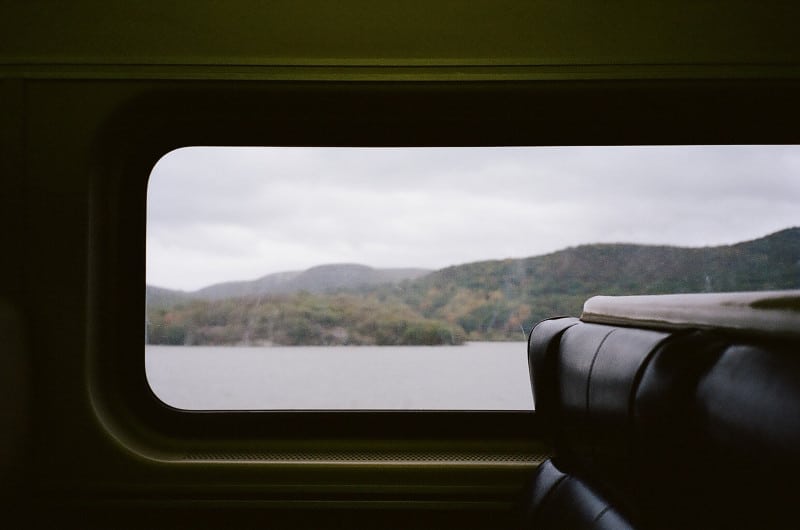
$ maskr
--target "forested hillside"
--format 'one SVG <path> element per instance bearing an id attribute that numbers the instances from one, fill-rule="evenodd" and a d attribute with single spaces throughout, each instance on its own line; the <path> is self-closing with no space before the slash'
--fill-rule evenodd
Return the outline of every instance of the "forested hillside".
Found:
<path id="1" fill-rule="evenodd" d="M 579 246 L 539 257 L 479 262 L 445 268 L 414 279 L 380 283 L 350 280 L 355 287 L 341 287 L 335 292 L 289 292 L 213 300 L 187 298 L 170 291 L 147 288 L 152 295 L 148 305 L 148 339 L 150 343 L 185 344 L 454 344 L 467 340 L 522 340 L 537 320 L 559 314 L 579 315 L 584 301 L 594 295 L 654 294 L 723 291 L 766 290 L 800 288 L 800 228 L 792 228 L 752 241 L 722 247 L 688 248 L 623 244 L 599 244 Z"/>

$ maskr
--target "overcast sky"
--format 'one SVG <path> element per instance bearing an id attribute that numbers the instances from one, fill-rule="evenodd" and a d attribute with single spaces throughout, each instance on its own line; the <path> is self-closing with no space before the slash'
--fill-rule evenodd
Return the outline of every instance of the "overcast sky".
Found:
<path id="1" fill-rule="evenodd" d="M 723 147 L 439 148 L 392 149 L 192 147 L 165 154 L 152 171 L 148 190 L 147 282 L 156 286 L 192 290 L 221 281 L 253 279 L 272 272 L 299 270 L 326 263 L 360 263 L 376 267 L 413 267 L 434 268 L 480 260 L 539 255 L 583 243 L 624 242 L 694 246 L 728 244 L 759 237 L 800 223 L 800 148 L 776 146 Z"/>

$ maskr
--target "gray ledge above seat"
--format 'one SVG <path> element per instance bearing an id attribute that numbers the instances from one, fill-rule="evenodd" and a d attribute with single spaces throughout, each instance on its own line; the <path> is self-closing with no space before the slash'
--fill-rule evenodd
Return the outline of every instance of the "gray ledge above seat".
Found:
<path id="1" fill-rule="evenodd" d="M 800 338 L 800 290 L 776 291 L 628 296 L 595 296 L 585 302 L 581 318 L 584 322 L 659 329 L 715 329 L 740 333 L 790 338 Z"/>

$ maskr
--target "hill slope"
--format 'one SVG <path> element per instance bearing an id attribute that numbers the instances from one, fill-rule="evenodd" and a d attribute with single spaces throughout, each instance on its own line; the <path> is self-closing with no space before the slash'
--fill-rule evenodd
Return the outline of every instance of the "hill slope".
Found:
<path id="1" fill-rule="evenodd" d="M 148 286 L 148 302 L 152 305 L 169 305 L 179 301 L 185 301 L 194 299 L 215 300 L 255 296 L 292 294 L 304 291 L 310 293 L 325 293 L 347 289 L 367 288 L 387 284 L 395 284 L 401 281 L 419 278 L 431 272 L 429 269 L 415 268 L 389 268 L 379 269 L 357 264 L 330 264 L 313 267 L 304 271 L 291 271 L 269 274 L 254 280 L 226 282 L 215 284 L 190 292 Z"/>
<path id="2" fill-rule="evenodd" d="M 622 244 L 597 244 L 580 246 L 537 257 L 480 262 L 446 268 L 413 282 L 403 283 L 402 300 L 428 318 L 439 318 L 461 326 L 474 338 L 496 335 L 511 336 L 529 328 L 530 323 L 557 314 L 580 314 L 583 302 L 593 295 L 660 294 L 717 291 L 740 291 L 800 288 L 800 228 L 790 228 L 756 240 L 727 246 L 695 248 Z"/>

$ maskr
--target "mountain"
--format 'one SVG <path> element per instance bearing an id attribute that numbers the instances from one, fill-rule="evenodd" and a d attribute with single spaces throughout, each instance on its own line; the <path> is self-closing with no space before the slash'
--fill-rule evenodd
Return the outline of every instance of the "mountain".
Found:
<path id="1" fill-rule="evenodd" d="M 292 291 L 288 288 L 289 283 L 302 273 L 297 271 L 289 271 L 270 274 L 251 281 L 238 281 L 218 283 L 202 288 L 191 293 L 194 298 L 214 300 L 229 298 L 235 298 L 256 295 L 284 293 Z"/>
<path id="2" fill-rule="evenodd" d="M 293 271 L 273 273 L 251 281 L 237 281 L 214 284 L 191 292 L 173 290 L 150 286 L 147 287 L 148 303 L 154 305 L 169 305 L 176 302 L 196 299 L 217 300 L 255 296 L 289 294 L 304 292 L 319 294 L 346 289 L 357 289 L 373 287 L 385 284 L 396 284 L 401 281 L 419 278 L 431 272 L 427 269 L 415 268 L 393 268 L 379 269 L 357 264 L 332 264 L 313 267 L 304 271 Z"/>
<path id="3" fill-rule="evenodd" d="M 585 299 L 598 294 L 613 295 L 740 291 L 800 288 L 800 228 L 790 228 L 753 241 L 717 247 L 689 248 L 624 244 L 596 244 L 573 247 L 547 255 L 528 258 L 487 261 L 445 268 L 407 285 L 404 297 L 406 303 L 418 309 L 422 315 L 458 323 L 467 331 L 513 333 L 533 321 L 557 314 L 579 315 Z"/>
<path id="4" fill-rule="evenodd" d="M 800 287 L 800 228 L 790 228 L 756 240 L 726 246 L 694 248 L 624 244 L 598 244 L 584 245 L 537 257 L 479 262 L 442 269 L 421 280 L 422 285 L 442 287 L 453 284 L 474 289 L 512 291 L 517 294 L 601 294 L 649 294 L 710 291 L 761 290 Z"/>
<path id="5" fill-rule="evenodd" d="M 584 300 L 595 295 L 654 294 L 789 289 L 800 288 L 800 228 L 790 228 L 753 241 L 715 247 L 693 248 L 623 244 L 595 244 L 578 246 L 537 257 L 476 262 L 430 272 L 419 269 L 374 269 L 360 265 L 325 265 L 301 272 L 270 275 L 255 281 L 220 284 L 189 293 L 148 287 L 148 317 L 155 340 L 175 343 L 379 344 L 416 344 L 457 343 L 463 340 L 522 340 L 535 322 L 552 315 L 580 315 Z M 160 308 L 153 300 L 166 302 Z"/>
<path id="6" fill-rule="evenodd" d="M 150 285 L 146 285 L 146 306 L 151 307 L 167 307 L 191 300 L 193 299 L 192 294 L 188 292 L 179 290 L 174 290 Z"/>

